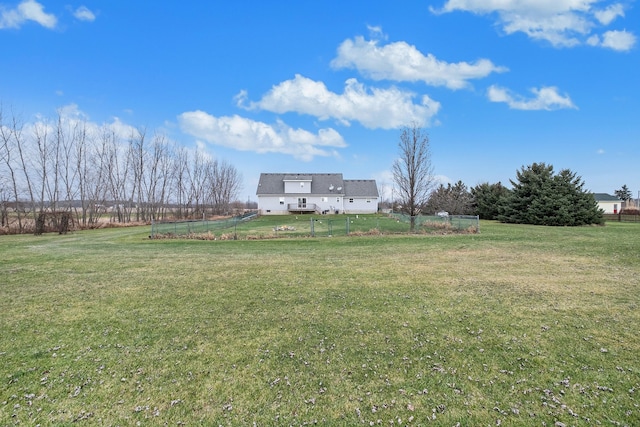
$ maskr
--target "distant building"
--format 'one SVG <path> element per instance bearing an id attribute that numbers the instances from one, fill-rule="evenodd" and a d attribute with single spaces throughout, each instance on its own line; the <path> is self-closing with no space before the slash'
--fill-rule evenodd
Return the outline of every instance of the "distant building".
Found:
<path id="1" fill-rule="evenodd" d="M 603 210 L 605 214 L 615 214 L 619 213 L 622 208 L 622 200 L 615 196 L 604 193 L 594 193 L 594 197 L 597 203 L 599 208 Z"/>
<path id="2" fill-rule="evenodd" d="M 379 195 L 375 180 L 345 180 L 341 173 L 298 173 L 261 173 L 256 193 L 258 200 L 258 210 L 263 214 L 311 213 L 322 214 L 333 214 L 342 213 L 353 214 L 376 213 L 378 209 L 378 201 Z"/>

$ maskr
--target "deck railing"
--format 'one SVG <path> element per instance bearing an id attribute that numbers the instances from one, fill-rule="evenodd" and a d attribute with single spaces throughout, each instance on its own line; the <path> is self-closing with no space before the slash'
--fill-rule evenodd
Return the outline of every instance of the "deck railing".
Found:
<path id="1" fill-rule="evenodd" d="M 291 203 L 289 204 L 288 205 L 288 210 L 291 211 L 298 211 L 313 212 L 317 210 L 317 205 L 314 203 Z"/>

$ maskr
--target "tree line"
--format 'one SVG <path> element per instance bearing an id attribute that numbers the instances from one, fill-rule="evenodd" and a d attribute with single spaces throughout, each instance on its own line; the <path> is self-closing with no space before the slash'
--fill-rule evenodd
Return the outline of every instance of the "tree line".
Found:
<path id="1" fill-rule="evenodd" d="M 399 157 L 393 164 L 393 176 L 398 198 L 394 197 L 393 206 L 411 216 L 411 229 L 414 230 L 414 218 L 419 214 L 432 214 L 442 211 L 455 215 L 477 215 L 483 219 L 492 219 L 507 223 L 559 226 L 574 226 L 604 223 L 603 212 L 598 206 L 593 194 L 586 190 L 584 182 L 580 176 L 568 169 L 555 173 L 553 166 L 542 163 L 534 163 L 516 172 L 516 180 L 510 180 L 512 188 L 508 188 L 499 183 L 484 183 L 469 189 L 460 181 L 454 184 L 440 185 L 434 189 L 435 183 L 428 135 L 415 124 L 402 130 L 399 139 Z M 630 194 L 625 193 L 625 197 L 631 198 Z"/>
<path id="2" fill-rule="evenodd" d="M 470 188 L 461 181 L 451 184 L 439 184 L 420 206 L 419 212 L 425 214 L 433 214 L 444 210 L 452 215 L 477 215 L 482 219 L 496 220 L 507 223 L 562 226 L 602 224 L 604 220 L 593 194 L 585 190 L 583 180 L 573 172 L 567 169 L 554 173 L 553 166 L 542 163 L 534 163 L 516 172 L 516 180 L 510 180 L 511 188 L 507 188 L 501 183 L 483 183 Z"/>
<path id="3" fill-rule="evenodd" d="M 15 232 L 29 232 L 41 212 L 71 212 L 76 226 L 86 228 L 96 226 L 101 219 L 119 223 L 148 222 L 153 220 L 201 218 L 205 215 L 227 214 L 241 189 L 242 177 L 236 168 L 226 161 L 212 158 L 201 150 L 190 150 L 172 143 L 162 132 L 149 133 L 145 128 L 120 128 L 110 125 L 96 126 L 78 118 L 71 118 L 59 111 L 54 120 L 42 120 L 26 126 L 15 114 L 5 118 L 0 107 L 0 225 Z"/>

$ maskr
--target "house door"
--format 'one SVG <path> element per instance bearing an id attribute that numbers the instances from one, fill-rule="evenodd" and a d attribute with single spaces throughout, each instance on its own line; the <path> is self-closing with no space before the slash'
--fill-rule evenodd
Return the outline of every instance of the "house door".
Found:
<path id="1" fill-rule="evenodd" d="M 298 208 L 306 208 L 307 199 L 305 197 L 302 197 L 298 198 Z"/>

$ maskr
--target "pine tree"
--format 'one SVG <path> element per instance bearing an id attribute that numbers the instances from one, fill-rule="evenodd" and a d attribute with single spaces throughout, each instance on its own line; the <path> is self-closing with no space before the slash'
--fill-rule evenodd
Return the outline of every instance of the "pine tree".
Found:
<path id="1" fill-rule="evenodd" d="M 542 163 L 534 163 L 517 171 L 517 182 L 511 181 L 513 189 L 505 199 L 499 209 L 498 219 L 503 222 L 512 223 L 557 226 L 576 226 L 603 223 L 603 216 L 592 194 L 586 191 L 582 179 L 575 173 L 568 169 L 561 170 L 558 174 L 554 174 L 553 166 Z"/>
<path id="2" fill-rule="evenodd" d="M 508 195 L 510 190 L 499 182 L 494 184 L 483 183 L 471 188 L 471 192 L 473 200 L 474 213 L 482 219 L 492 220 L 497 218 L 502 200 Z"/>
<path id="3" fill-rule="evenodd" d="M 624 184 L 619 190 L 615 190 L 614 194 L 620 199 L 626 202 L 627 201 L 631 200 L 633 196 L 626 184 Z"/>
<path id="4" fill-rule="evenodd" d="M 472 213 L 472 197 L 466 186 L 461 180 L 453 185 L 449 183 L 446 187 L 442 184 L 435 190 L 431 194 L 423 210 L 428 213 L 436 213 L 440 211 L 445 211 L 453 215 L 466 215 Z"/>

